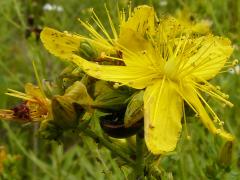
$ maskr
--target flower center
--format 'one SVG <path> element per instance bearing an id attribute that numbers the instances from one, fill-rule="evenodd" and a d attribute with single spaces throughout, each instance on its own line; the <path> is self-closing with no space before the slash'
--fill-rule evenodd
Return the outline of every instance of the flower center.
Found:
<path id="1" fill-rule="evenodd" d="M 173 56 L 172 58 L 171 56 L 171 58 L 169 58 L 164 67 L 164 73 L 168 78 L 173 80 L 177 78 L 176 74 L 177 70 L 177 66 L 176 61 Z"/>

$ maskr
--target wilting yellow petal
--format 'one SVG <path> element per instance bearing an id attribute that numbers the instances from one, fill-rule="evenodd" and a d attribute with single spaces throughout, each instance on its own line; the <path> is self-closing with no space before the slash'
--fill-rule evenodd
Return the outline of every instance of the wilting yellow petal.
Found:
<path id="1" fill-rule="evenodd" d="M 144 96 L 144 122 L 145 138 L 146 144 L 148 148 L 151 152 L 155 154 L 159 154 L 171 151 L 175 149 L 181 131 L 182 103 L 183 103 L 182 99 L 171 85 L 172 82 L 163 79 L 158 81 L 158 82 L 151 86 L 147 87 Z"/>
<path id="2" fill-rule="evenodd" d="M 145 38 L 143 37 L 147 34 L 145 33 L 152 34 L 154 33 L 154 19 L 155 13 L 153 8 L 145 5 L 141 6 L 138 6 L 138 7 L 134 9 L 134 12 L 132 16 L 128 18 L 127 22 L 122 23 L 120 27 L 120 31 L 118 43 L 123 46 L 130 50 L 135 51 L 140 51 L 146 49 L 150 42 Z"/>
<path id="3" fill-rule="evenodd" d="M 149 83 L 152 83 L 152 79 L 156 77 L 156 75 L 152 70 L 145 67 L 140 68 L 140 67 L 119 66 L 104 65 L 100 65 L 96 63 L 92 62 L 90 62 L 78 56 L 74 55 L 73 55 L 71 59 L 71 60 L 81 68 L 87 74 L 98 79 L 109 81 L 117 82 L 137 89 L 142 89 L 146 87 Z"/>
<path id="4" fill-rule="evenodd" d="M 26 84 L 25 85 L 25 93 L 28 95 L 32 96 L 32 97 L 37 99 L 41 99 L 45 98 L 44 94 L 41 91 L 39 87 L 32 85 L 34 84 L 28 83 Z"/>
<path id="5" fill-rule="evenodd" d="M 205 126 L 210 131 L 214 134 L 217 134 L 229 141 L 233 141 L 234 139 L 234 137 L 229 133 L 228 133 L 221 128 L 217 128 L 209 116 L 201 102 L 197 94 L 195 89 L 189 84 L 185 84 L 182 89 L 181 93 L 186 101 L 190 104 L 198 114 L 199 115 L 202 122 Z"/>
<path id="6" fill-rule="evenodd" d="M 232 53 L 233 49 L 231 46 L 231 42 L 226 38 L 217 37 L 211 36 L 206 36 L 199 41 L 201 41 L 200 45 L 195 47 L 196 53 L 192 56 L 191 56 L 187 62 L 183 71 L 184 74 L 184 71 L 190 75 L 188 76 L 193 76 L 197 78 L 198 79 L 202 79 L 207 80 L 213 78 L 224 66 L 226 62 Z"/>

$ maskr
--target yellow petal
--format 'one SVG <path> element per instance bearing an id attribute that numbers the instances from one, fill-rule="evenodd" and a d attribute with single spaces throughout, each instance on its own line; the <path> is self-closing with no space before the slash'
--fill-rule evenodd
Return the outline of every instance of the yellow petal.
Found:
<path id="1" fill-rule="evenodd" d="M 81 68 L 87 74 L 98 79 L 109 81 L 117 82 L 137 89 L 142 89 L 146 87 L 156 76 L 156 74 L 150 70 L 145 67 L 137 67 L 121 66 L 101 65 L 98 64 L 93 62 L 88 61 L 78 56 L 74 55 L 73 55 L 71 59 L 71 60 Z"/>
<path id="2" fill-rule="evenodd" d="M 42 30 L 40 37 L 45 47 L 49 52 L 58 57 L 62 59 L 66 60 L 74 53 L 78 52 L 79 50 L 81 41 L 83 41 L 80 36 L 74 35 L 67 33 L 63 33 L 54 29 L 46 27 Z"/>
<path id="3" fill-rule="evenodd" d="M 125 23 L 121 24 L 121 27 L 119 28 L 127 28 L 131 29 L 136 32 L 142 35 L 143 35 L 148 31 L 151 33 L 155 32 L 154 31 L 154 21 L 155 15 L 154 8 L 146 5 L 142 5 L 135 8 L 133 14 L 132 12 L 132 16 L 128 18 L 128 19 Z"/>
<path id="4" fill-rule="evenodd" d="M 150 42 L 142 36 L 138 34 L 133 30 L 132 29 L 124 28 L 126 29 L 122 29 L 118 42 L 120 45 L 128 49 L 129 50 L 136 52 L 136 51 L 140 51 L 148 49 L 149 45 L 150 47 Z"/>
<path id="5" fill-rule="evenodd" d="M 123 55 L 123 59 L 124 63 L 128 66 L 132 66 L 141 68 L 145 68 L 146 70 L 156 74 L 162 74 L 164 62 L 160 58 L 162 57 L 158 57 L 156 53 L 154 48 L 151 46 L 149 46 L 145 51 L 139 52 L 133 52 L 122 50 Z"/>
<path id="6" fill-rule="evenodd" d="M 234 139 L 234 137 L 229 133 L 220 128 L 217 128 L 209 116 L 207 112 L 201 102 L 197 94 L 195 89 L 189 84 L 185 84 L 181 93 L 186 101 L 193 107 L 200 117 L 200 118 L 202 122 L 208 130 L 214 134 L 217 134 L 229 141 L 233 141 Z"/>
<path id="7" fill-rule="evenodd" d="M 144 122 L 145 138 L 146 144 L 149 150 L 154 154 L 160 154 L 174 150 L 178 141 L 182 126 L 181 127 L 182 107 L 182 103 L 183 103 L 182 99 L 175 90 L 169 81 L 165 80 L 160 80 L 152 86 L 148 86 L 144 94 Z"/>
<path id="8" fill-rule="evenodd" d="M 155 14 L 153 8 L 145 5 L 141 6 L 138 6 L 138 7 L 134 9 L 134 12 L 131 17 L 129 17 L 127 21 L 122 23 L 120 27 L 120 32 L 119 36 L 118 43 L 130 50 L 135 51 L 140 51 L 146 49 L 146 48 L 149 44 L 149 43 L 146 38 L 143 37 L 147 34 L 145 33 L 152 34 L 154 33 L 154 18 Z"/>
<path id="9" fill-rule="evenodd" d="M 207 36 L 202 39 L 201 37 L 201 42 L 200 46 L 196 47 L 195 46 L 196 52 L 194 55 L 190 57 L 186 65 L 187 68 L 191 69 L 189 73 L 191 77 L 192 76 L 196 77 L 197 79 L 201 79 L 208 80 L 212 78 L 218 74 L 219 72 L 224 66 L 226 62 L 232 53 L 233 49 L 231 46 L 231 42 L 226 38 L 217 37 L 211 36 Z"/>
<path id="10" fill-rule="evenodd" d="M 89 50 L 88 48 L 88 51 L 94 51 L 92 52 L 87 52 L 91 54 L 94 52 L 97 55 L 104 51 L 105 53 L 109 53 L 113 48 L 112 46 L 108 46 L 104 44 L 99 43 L 93 40 L 77 35 L 72 34 L 65 32 L 61 32 L 51 28 L 45 27 L 41 33 L 41 40 L 48 51 L 54 55 L 62 59 L 67 60 L 74 54 L 80 55 L 80 51 L 84 49 L 83 45 L 87 43 L 91 49 Z"/>

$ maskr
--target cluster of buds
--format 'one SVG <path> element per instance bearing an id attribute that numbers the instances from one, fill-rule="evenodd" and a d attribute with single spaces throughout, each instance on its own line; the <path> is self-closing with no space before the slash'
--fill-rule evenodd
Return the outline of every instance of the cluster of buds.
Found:
<path id="1" fill-rule="evenodd" d="M 85 115 L 93 115 L 97 109 L 102 114 L 99 120 L 102 128 L 107 134 L 113 137 L 124 138 L 135 134 L 143 125 L 142 121 L 143 117 L 143 93 L 126 87 L 122 87 L 116 88 L 115 84 L 104 81 L 94 79 L 89 77 L 82 71 L 76 68 L 69 66 L 63 70 L 59 77 L 55 87 L 60 94 L 48 95 L 44 90 L 44 84 L 37 86 L 27 83 L 25 86 L 25 93 L 10 89 L 8 89 L 8 95 L 22 99 L 22 102 L 10 109 L 0 109 L 0 118 L 4 120 L 21 122 L 22 123 L 32 123 L 36 122 L 40 123 L 39 135 L 47 139 L 52 139 L 56 140 L 60 138 L 64 130 L 73 130 L 83 123 Z M 129 119 L 135 119 L 132 121 Z"/>

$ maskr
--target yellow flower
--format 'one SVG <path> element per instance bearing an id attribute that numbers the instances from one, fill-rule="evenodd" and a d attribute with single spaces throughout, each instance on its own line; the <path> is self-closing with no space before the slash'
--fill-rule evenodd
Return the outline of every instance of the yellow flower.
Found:
<path id="1" fill-rule="evenodd" d="M 160 25 L 155 29 L 150 23 L 139 31 L 141 16 L 133 21 L 139 25 L 131 27 L 134 29 L 131 35 L 130 17 L 126 24 L 128 23 L 126 30 L 120 28 L 120 35 L 125 37 L 124 41 L 120 39 L 114 44 L 114 40 L 106 39 L 105 41 L 113 44 L 113 48 L 120 48 L 122 55 L 117 60 L 123 61 L 124 65 L 103 65 L 88 61 L 77 54 L 76 52 L 79 47 L 80 40 L 75 42 L 76 46 L 72 45 L 67 46 L 65 42 L 73 41 L 76 36 L 72 34 L 67 40 L 67 34 L 52 30 L 50 30 L 58 35 L 49 34 L 49 28 L 42 31 L 41 38 L 46 48 L 52 53 L 61 58 L 66 59 L 76 64 L 89 75 L 102 80 L 116 82 L 137 89 L 145 89 L 144 96 L 144 123 L 145 139 L 148 149 L 155 154 L 160 154 L 174 150 L 178 141 L 182 127 L 180 118 L 185 117 L 184 112 L 184 101 L 198 114 L 203 123 L 212 133 L 220 135 L 230 141 L 233 141 L 234 137 L 230 134 L 224 131 L 222 123 L 200 93 L 201 91 L 217 99 L 230 106 L 233 106 L 227 99 L 227 95 L 220 92 L 219 89 L 210 84 L 208 80 L 212 79 L 225 66 L 229 66 L 228 59 L 232 52 L 231 42 L 227 39 L 210 35 L 199 37 L 193 37 L 192 32 L 186 31 L 187 28 L 177 22 L 174 18 L 170 17 L 164 19 L 160 19 Z M 116 56 L 109 54 L 108 59 L 116 60 Z M 139 13 L 145 14 L 146 9 L 141 7 Z M 100 47 L 105 47 L 102 40 Z"/>
<path id="2" fill-rule="evenodd" d="M 9 93 L 5 93 L 8 95 L 19 98 L 24 100 L 25 101 L 9 110 L 4 109 L 0 109 L 0 117 L 1 119 L 10 120 L 16 120 L 25 122 L 32 121 L 40 121 L 52 119 L 51 102 L 45 95 L 40 88 L 29 83 L 28 82 L 25 86 L 25 93 L 23 93 L 10 89 L 9 88 Z"/>
<path id="3" fill-rule="evenodd" d="M 123 56 L 123 60 L 126 66 L 115 66 L 99 65 L 95 63 L 87 61 L 73 54 L 72 61 L 79 65 L 87 74 L 96 78 L 108 81 L 114 81 L 138 89 L 142 89 L 146 88 L 144 95 L 144 114 L 145 140 L 149 150 L 156 154 L 167 152 L 175 149 L 181 130 L 181 119 L 183 115 L 183 101 L 186 101 L 191 108 L 199 115 L 203 123 L 212 133 L 217 134 L 231 141 L 235 138 L 223 130 L 222 123 L 200 93 L 202 91 L 222 101 L 231 107 L 233 105 L 227 100 L 227 96 L 221 92 L 207 81 L 215 76 L 224 66 L 226 61 L 232 52 L 232 48 L 228 39 L 210 36 L 202 37 L 195 39 L 190 39 L 187 37 L 181 37 L 181 39 L 166 39 L 166 43 L 162 44 L 163 41 L 158 41 L 156 45 L 140 53 L 136 53 L 128 51 L 122 51 L 127 56 Z M 213 121 L 218 121 L 218 127 L 216 127 Z M 204 109 L 203 103 L 207 107 Z"/>

